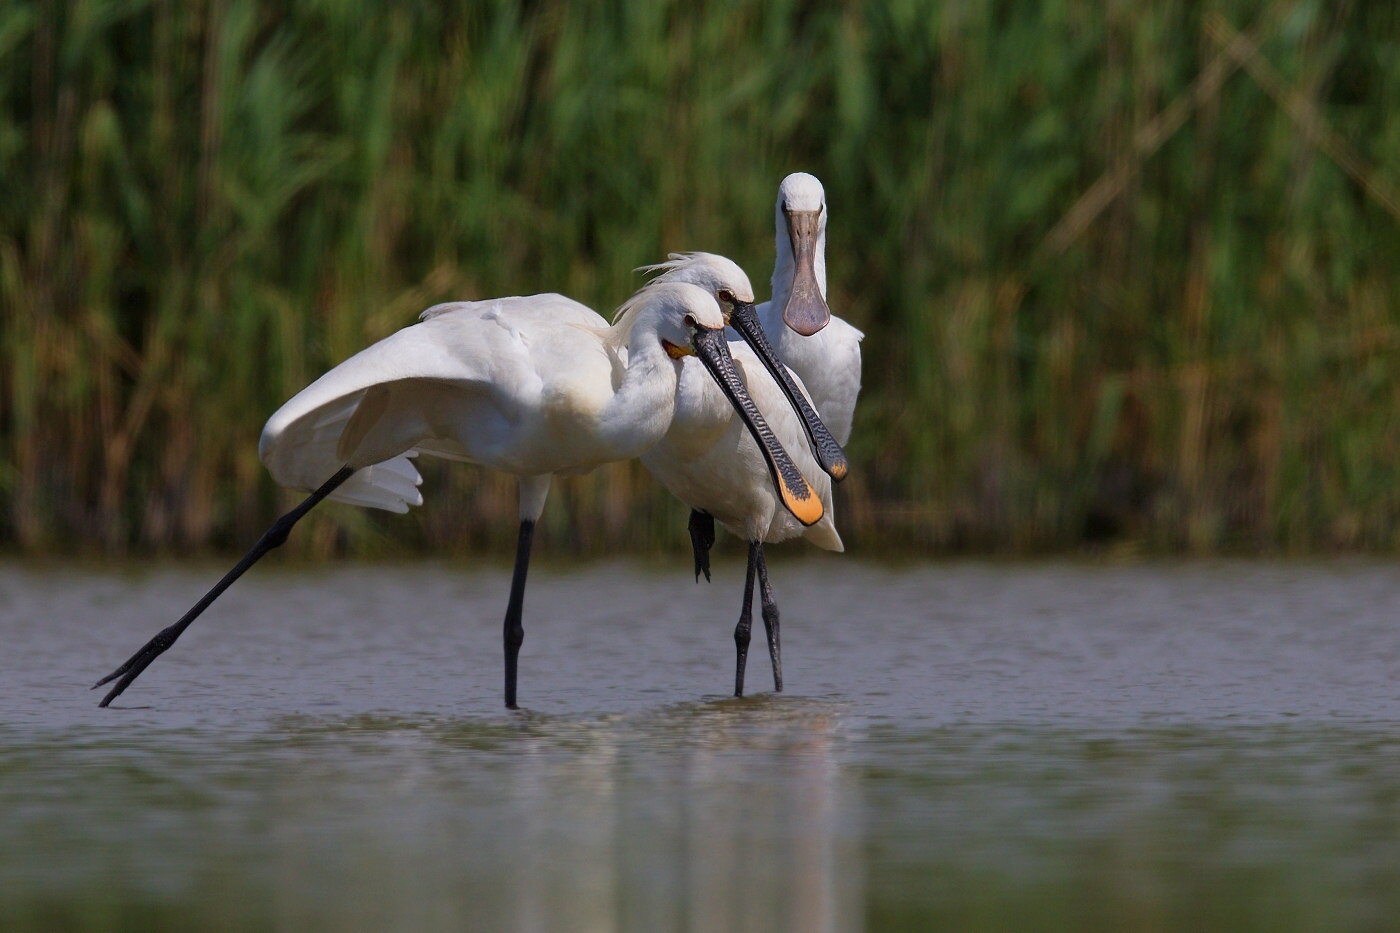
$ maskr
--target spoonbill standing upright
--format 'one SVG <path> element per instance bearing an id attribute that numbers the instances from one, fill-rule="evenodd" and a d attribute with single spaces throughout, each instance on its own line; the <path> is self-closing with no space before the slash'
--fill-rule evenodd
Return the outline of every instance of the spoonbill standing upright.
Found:
<path id="1" fill-rule="evenodd" d="M 731 355 L 751 397 L 766 416 L 771 429 L 823 501 L 823 516 L 814 524 L 798 523 L 783 509 L 758 447 L 749 439 L 715 384 L 689 361 L 682 365 L 673 420 L 667 434 L 640 458 L 646 467 L 668 490 L 692 507 L 690 527 L 697 558 L 695 572 L 709 578 L 708 549 L 713 540 L 715 519 L 749 543 L 746 584 L 735 636 L 737 654 L 735 696 L 741 696 L 751 635 L 754 581 L 757 576 L 776 690 L 782 691 L 779 614 L 768 578 L 763 546 L 800 535 L 828 550 L 840 551 L 844 548 L 830 516 L 831 488 L 827 475 L 845 476 L 846 456 L 814 412 L 801 385 L 781 363 L 753 319 L 753 293 L 742 270 L 728 258 L 705 253 L 673 255 L 670 261 L 650 269 L 662 273 L 637 294 L 640 300 L 650 288 L 681 282 L 702 286 L 728 307 L 731 324 L 750 318 L 744 341 L 730 342 Z M 719 283 L 741 281 L 742 288 L 725 287 Z"/>
<path id="2" fill-rule="evenodd" d="M 736 316 L 735 327 L 747 336 L 755 328 L 751 322 L 757 317 L 763 333 L 786 365 L 801 378 L 820 417 L 838 443 L 844 446 L 849 440 L 861 379 L 860 330 L 830 313 L 827 303 L 826 251 L 827 207 L 822 182 L 806 172 L 788 174 L 780 184 L 775 212 L 776 250 L 771 300 Z"/>
<path id="3" fill-rule="evenodd" d="M 821 181 L 806 172 L 788 174 L 780 183 L 775 209 L 776 254 L 770 301 L 757 306 L 741 301 L 733 304 L 729 322 L 760 355 L 799 414 L 821 468 L 838 482 L 846 476 L 847 462 L 840 448 L 849 440 L 861 380 L 860 331 L 831 313 L 827 304 L 826 255 L 827 206 Z M 750 544 L 749 591 L 735 636 L 740 651 L 735 695 L 742 693 L 743 669 L 747 650 L 752 579 L 756 567 L 763 595 L 764 617 L 777 690 L 781 690 L 781 656 L 776 603 L 772 599 L 761 548 L 746 534 Z M 708 550 L 713 545 L 715 512 L 698 501 L 709 498 L 693 492 L 677 496 L 693 506 L 689 522 L 697 580 L 701 571 L 709 578 Z M 662 470 L 675 470 L 675 464 L 663 465 L 658 462 L 672 452 L 669 448 L 652 453 Z M 830 432 L 824 439 L 809 430 L 812 424 L 823 424 Z M 685 429 L 676 424 L 673 433 L 678 440 Z M 831 511 L 830 497 L 824 496 L 828 516 Z M 782 378 L 790 369 L 797 379 Z M 769 544 L 783 537 L 764 537 Z M 841 550 L 838 536 L 832 549 Z M 683 395 L 688 382 L 682 375 Z M 813 535 L 806 536 L 825 548 Z"/>
<path id="4" fill-rule="evenodd" d="M 294 524 L 324 498 L 401 512 L 421 503 L 419 474 L 407 458 L 420 453 L 481 464 L 519 477 L 520 523 L 515 567 L 504 627 L 506 707 L 517 708 L 517 666 L 523 635 L 522 608 L 532 537 L 554 474 L 577 475 L 606 462 L 634 458 L 660 440 L 670 428 L 683 359 L 694 355 L 754 435 L 784 507 L 808 525 L 822 517 L 823 504 L 773 435 L 736 372 L 724 335 L 724 316 L 713 295 L 693 284 L 654 286 L 628 304 L 612 326 L 584 305 L 554 294 L 438 305 L 422 313 L 420 323 L 399 331 L 336 366 L 281 407 L 265 425 L 259 454 L 279 484 L 314 492 L 272 526 L 246 556 L 181 619 L 164 630 L 96 687 L 120 678 L 100 704 L 106 707 L 227 588 L 260 557 L 285 542 Z"/>

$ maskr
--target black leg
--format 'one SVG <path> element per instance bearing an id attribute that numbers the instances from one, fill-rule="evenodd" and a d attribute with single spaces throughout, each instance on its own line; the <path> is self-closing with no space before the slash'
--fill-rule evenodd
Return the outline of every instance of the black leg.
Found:
<path id="1" fill-rule="evenodd" d="M 693 547 L 695 574 L 697 584 L 702 571 L 708 583 L 711 579 L 709 553 L 715 541 L 714 518 L 707 513 L 697 510 L 691 510 L 688 527 Z"/>
<path id="2" fill-rule="evenodd" d="M 505 704 L 508 709 L 517 709 L 517 684 L 518 656 L 524 635 L 522 621 L 523 598 L 526 581 L 535 522 L 527 520 L 520 523 L 517 552 L 509 601 L 504 623 L 505 679 Z"/>
<path id="3" fill-rule="evenodd" d="M 346 465 L 296 507 L 278 519 L 246 555 L 198 602 L 178 621 L 160 632 L 124 664 L 111 674 L 96 683 L 93 690 L 117 678 L 121 678 L 99 705 L 105 707 L 125 690 L 158 656 L 171 647 L 183 632 L 208 606 L 257 561 L 269 552 L 285 543 L 292 528 L 304 515 L 350 477 L 356 471 Z"/>
<path id="4" fill-rule="evenodd" d="M 757 545 L 757 568 L 761 594 L 762 616 L 765 626 L 772 665 L 776 692 L 782 692 L 783 688 L 781 664 L 781 653 L 778 609 L 770 587 L 763 550 L 761 543 Z"/>
<path id="5" fill-rule="evenodd" d="M 737 650 L 737 662 L 735 696 L 742 697 L 747 653 L 751 639 L 751 611 L 755 576 L 756 558 L 759 546 L 757 542 L 751 542 L 749 546 L 748 564 L 743 602 L 739 621 L 736 627 L 734 636 Z"/>

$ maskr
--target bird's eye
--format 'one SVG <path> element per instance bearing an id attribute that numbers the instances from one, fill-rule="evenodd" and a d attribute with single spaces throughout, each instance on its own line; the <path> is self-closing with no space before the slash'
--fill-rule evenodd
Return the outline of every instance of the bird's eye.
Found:
<path id="1" fill-rule="evenodd" d="M 726 289 L 718 291 L 718 298 L 723 301 L 732 303 L 734 299 L 733 293 Z"/>
<path id="2" fill-rule="evenodd" d="M 697 323 L 693 315 L 687 314 L 684 319 L 684 323 L 686 327 L 690 328 L 694 328 Z"/>

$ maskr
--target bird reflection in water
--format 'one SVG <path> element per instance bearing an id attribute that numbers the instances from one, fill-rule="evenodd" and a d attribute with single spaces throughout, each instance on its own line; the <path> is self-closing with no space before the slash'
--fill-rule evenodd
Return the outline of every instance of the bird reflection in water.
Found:
<path id="1" fill-rule="evenodd" d="M 594 723 L 544 723 L 536 733 L 513 740 L 493 779 L 509 787 L 497 829 L 471 846 L 472 858 L 512 866 L 488 911 L 506 928 L 522 930 L 648 930 L 727 931 L 760 930 L 847 931 L 861 927 L 862 891 L 855 785 L 842 764 L 840 712 L 811 702 L 765 700 L 703 703 L 671 708 L 662 718 Z"/>

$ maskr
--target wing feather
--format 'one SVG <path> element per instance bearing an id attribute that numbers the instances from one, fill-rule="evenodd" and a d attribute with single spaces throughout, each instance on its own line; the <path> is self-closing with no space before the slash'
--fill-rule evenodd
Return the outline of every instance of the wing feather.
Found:
<path id="1" fill-rule="evenodd" d="M 310 492 L 346 463 L 370 457 L 369 462 L 329 497 L 338 501 L 399 512 L 422 503 L 420 475 L 409 459 L 420 441 L 424 452 L 471 459 L 459 444 L 433 437 L 431 422 L 444 400 L 444 391 L 462 393 L 490 403 L 509 422 L 514 407 L 526 404 L 541 382 L 528 356 L 528 334 L 519 325 L 542 320 L 606 328 L 601 318 L 585 306 L 554 294 L 438 305 L 423 313 L 422 322 L 402 329 L 340 363 L 285 403 L 265 424 L 258 453 L 278 484 Z M 392 415 L 401 428 L 394 432 L 374 431 L 369 451 L 336 451 L 343 435 L 369 389 L 381 386 L 394 388 Z M 415 400 L 421 395 L 425 402 L 415 410 Z M 370 426 L 361 425 L 361 436 Z"/>

